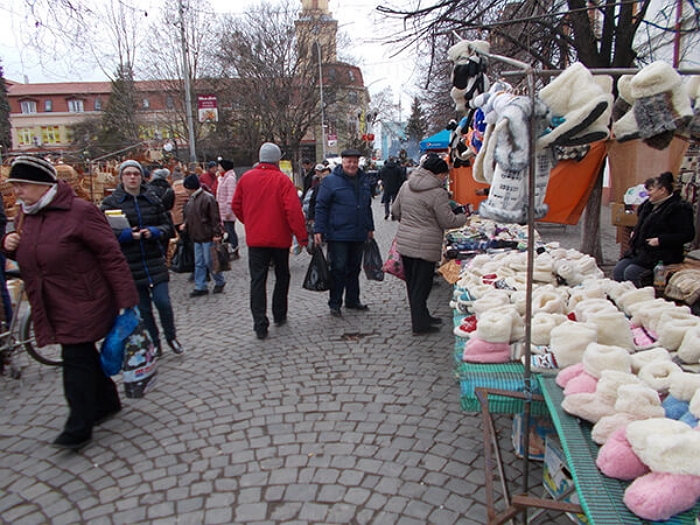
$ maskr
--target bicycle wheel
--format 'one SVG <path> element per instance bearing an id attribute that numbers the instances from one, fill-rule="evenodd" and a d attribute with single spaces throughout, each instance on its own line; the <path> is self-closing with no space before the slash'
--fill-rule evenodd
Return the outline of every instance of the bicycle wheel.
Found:
<path id="1" fill-rule="evenodd" d="M 20 335 L 23 346 L 27 353 L 34 359 L 40 363 L 51 366 L 58 366 L 62 365 L 61 350 L 61 346 L 57 344 L 52 344 L 41 347 L 37 345 L 34 332 L 31 314 L 31 309 L 21 318 L 20 329 Z"/>

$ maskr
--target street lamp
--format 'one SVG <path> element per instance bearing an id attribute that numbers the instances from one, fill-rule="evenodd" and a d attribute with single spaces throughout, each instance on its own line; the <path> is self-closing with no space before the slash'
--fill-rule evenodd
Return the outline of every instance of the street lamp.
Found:
<path id="1" fill-rule="evenodd" d="M 324 125 L 325 119 L 324 103 L 323 86 L 323 79 L 321 49 L 320 43 L 317 41 L 315 41 L 315 46 L 317 50 L 318 61 L 319 77 L 320 102 L 321 110 L 321 131 L 322 153 L 322 159 L 326 159 L 326 148 L 325 129 Z"/>

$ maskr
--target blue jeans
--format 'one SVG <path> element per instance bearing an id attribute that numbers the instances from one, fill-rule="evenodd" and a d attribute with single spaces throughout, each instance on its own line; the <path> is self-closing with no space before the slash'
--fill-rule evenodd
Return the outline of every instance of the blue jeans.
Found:
<path id="1" fill-rule="evenodd" d="M 651 285 L 653 281 L 653 270 L 634 263 L 632 259 L 628 258 L 622 258 L 616 265 L 613 271 L 612 279 L 619 282 L 624 281 L 632 281 L 637 288 Z"/>
<path id="2" fill-rule="evenodd" d="M 258 332 L 267 330 L 270 324 L 266 314 L 267 308 L 267 301 L 266 284 L 271 261 L 273 263 L 275 275 L 275 283 L 272 296 L 272 310 L 274 322 L 278 322 L 286 320 L 288 308 L 288 292 L 290 283 L 289 248 L 276 248 L 254 247 L 248 246 L 249 269 L 251 281 L 250 296 L 250 304 L 254 322 L 254 330 Z"/>
<path id="3" fill-rule="evenodd" d="M 146 286 L 142 287 L 138 287 L 139 297 L 139 312 L 154 343 L 155 344 L 159 342 L 159 331 L 155 321 L 152 308 L 154 303 L 158 311 L 161 324 L 167 341 L 169 342 L 176 339 L 176 334 L 173 311 L 169 294 L 169 288 L 168 281 L 163 281 L 151 287 Z"/>
<path id="4" fill-rule="evenodd" d="M 211 246 L 214 244 L 210 241 L 201 243 L 197 242 L 194 243 L 195 268 L 194 273 L 195 288 L 198 290 L 207 290 L 206 277 L 208 270 L 214 281 L 216 286 L 222 286 L 226 283 L 222 273 L 216 273 L 212 272 Z"/>
<path id="5" fill-rule="evenodd" d="M 350 242 L 328 241 L 328 261 L 332 280 L 328 305 L 332 309 L 339 309 L 343 303 L 343 296 L 345 293 L 345 305 L 353 306 L 360 303 L 359 294 L 360 294 L 359 281 L 362 259 L 364 242 Z"/>
<path id="6" fill-rule="evenodd" d="M 224 230 L 228 233 L 228 238 L 227 242 L 234 248 L 238 248 L 239 242 L 235 226 L 236 221 L 223 221 Z"/>

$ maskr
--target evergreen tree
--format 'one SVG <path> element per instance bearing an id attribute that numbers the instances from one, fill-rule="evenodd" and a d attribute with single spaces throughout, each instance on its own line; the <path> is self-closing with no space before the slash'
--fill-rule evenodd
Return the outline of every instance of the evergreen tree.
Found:
<path id="1" fill-rule="evenodd" d="M 136 92 L 131 65 L 120 65 L 112 82 L 111 93 L 102 118 L 102 128 L 98 136 L 98 140 L 101 146 L 113 150 L 120 149 L 134 144 L 139 141 L 139 129 L 136 108 Z"/>
<path id="2" fill-rule="evenodd" d="M 428 127 L 427 119 L 426 118 L 420 102 L 418 98 L 414 96 L 411 109 L 411 114 L 406 125 L 406 137 L 410 143 L 418 143 L 425 137 Z"/>
<path id="3" fill-rule="evenodd" d="M 10 110 L 7 87 L 4 75 L 3 67 L 0 64 L 0 146 L 3 152 L 8 152 L 12 147 L 12 143 L 10 117 Z"/>

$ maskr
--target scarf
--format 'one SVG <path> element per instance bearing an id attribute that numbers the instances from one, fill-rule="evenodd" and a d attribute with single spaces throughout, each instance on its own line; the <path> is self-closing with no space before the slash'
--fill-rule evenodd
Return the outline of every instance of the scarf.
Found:
<path id="1" fill-rule="evenodd" d="M 49 188 L 47 192 L 44 193 L 40 199 L 33 204 L 29 205 L 20 200 L 21 207 L 24 214 L 30 215 L 34 215 L 38 213 L 51 203 L 55 197 L 57 192 L 57 184 L 52 184 Z"/>

